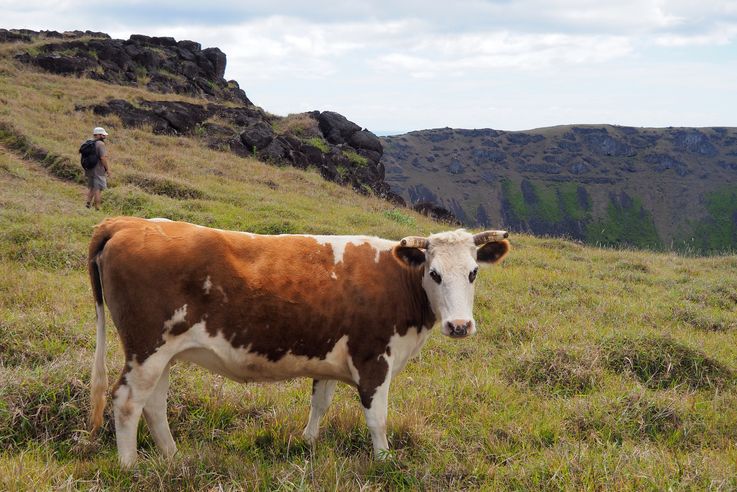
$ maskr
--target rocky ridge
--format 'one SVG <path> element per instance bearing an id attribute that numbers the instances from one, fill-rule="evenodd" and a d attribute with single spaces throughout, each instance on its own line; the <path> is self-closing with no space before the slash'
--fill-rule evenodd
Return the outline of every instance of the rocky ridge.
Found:
<path id="1" fill-rule="evenodd" d="M 384 169 L 380 161 L 383 151 L 380 140 L 374 134 L 335 112 L 315 111 L 282 117 L 269 114 L 251 102 L 235 80 L 225 81 L 226 55 L 217 48 L 202 48 L 200 44 L 192 41 L 177 41 L 173 38 L 133 35 L 127 40 L 112 39 L 107 34 L 87 31 L 63 32 L 0 29 L 0 42 L 17 44 L 13 54 L 15 60 L 25 65 L 60 75 L 89 78 L 115 84 L 143 87 L 152 92 L 183 95 L 201 99 L 202 104 L 174 100 L 166 101 L 113 99 L 101 104 L 79 105 L 77 111 L 90 111 L 102 117 L 117 115 L 125 126 L 142 126 L 158 133 L 197 136 L 212 148 L 261 159 L 276 164 L 286 164 L 301 168 L 316 168 L 325 179 L 349 186 L 362 194 L 373 194 L 403 205 L 405 200 L 393 193 L 384 179 Z"/>

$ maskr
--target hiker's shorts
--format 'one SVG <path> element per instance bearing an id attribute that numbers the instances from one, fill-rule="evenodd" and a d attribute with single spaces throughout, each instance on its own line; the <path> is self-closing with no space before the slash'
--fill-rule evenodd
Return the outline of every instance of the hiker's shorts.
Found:
<path id="1" fill-rule="evenodd" d="M 107 188 L 106 177 L 102 176 L 96 176 L 87 176 L 87 187 L 94 190 L 103 190 Z"/>

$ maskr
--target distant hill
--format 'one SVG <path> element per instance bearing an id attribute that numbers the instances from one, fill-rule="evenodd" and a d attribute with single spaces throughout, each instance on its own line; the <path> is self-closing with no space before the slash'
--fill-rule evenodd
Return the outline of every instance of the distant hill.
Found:
<path id="1" fill-rule="evenodd" d="M 604 125 L 571 125 L 520 131 L 433 129 L 382 138 L 387 183 L 410 204 L 429 202 L 448 209 L 466 225 L 493 225 L 536 234 L 562 235 L 595 244 L 684 250 L 699 253 L 737 249 L 737 128 L 639 128 Z"/>

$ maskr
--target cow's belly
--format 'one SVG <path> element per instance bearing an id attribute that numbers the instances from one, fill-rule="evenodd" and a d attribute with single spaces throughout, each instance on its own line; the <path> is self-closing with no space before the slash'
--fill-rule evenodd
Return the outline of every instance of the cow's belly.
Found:
<path id="1" fill-rule="evenodd" d="M 177 341 L 182 348 L 173 358 L 195 363 L 211 371 L 240 382 L 267 382 L 280 381 L 300 377 L 306 377 L 318 379 L 333 379 L 353 383 L 348 361 L 347 336 L 342 337 L 326 355 L 323 359 L 285 354 L 279 360 L 273 361 L 262 355 L 252 352 L 247 348 L 234 348 L 228 341 L 221 337 L 206 337 L 205 343 L 194 333 L 190 333 L 190 340 Z"/>

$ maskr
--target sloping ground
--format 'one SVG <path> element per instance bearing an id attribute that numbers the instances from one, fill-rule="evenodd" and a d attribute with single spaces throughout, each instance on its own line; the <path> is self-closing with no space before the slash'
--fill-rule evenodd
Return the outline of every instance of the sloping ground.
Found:
<path id="1" fill-rule="evenodd" d="M 89 369 L 94 349 L 94 311 L 83 260 L 92 226 L 108 215 L 166 216 L 218 227 L 265 232 L 364 233 L 393 238 L 436 231 L 438 226 L 421 217 L 324 181 L 317 173 L 278 168 L 210 149 L 195 137 L 173 137 L 124 127 L 114 118 L 102 122 L 109 127 L 114 187 L 105 193 L 101 213 L 82 208 L 84 187 L 65 171 L 75 167 L 79 142 L 98 121 L 90 114 L 74 111 L 74 105 L 114 97 L 155 99 L 154 93 L 81 79 L 76 81 L 0 66 L 0 120 L 6 125 L 0 140 L 0 490 L 43 490 L 52 488 L 170 490 L 336 489 L 341 490 L 448 489 L 737 489 L 737 256 L 690 259 L 672 255 L 594 249 L 560 240 L 513 236 L 513 252 L 501 266 L 483 271 L 478 279 L 476 313 L 480 329 L 476 338 L 457 342 L 434 333 L 419 357 L 394 381 L 390 397 L 389 439 L 395 455 L 383 463 L 372 462 L 370 440 L 355 393 L 342 385 L 324 421 L 324 434 L 314 451 L 305 446 L 299 437 L 308 414 L 309 381 L 242 386 L 181 363 L 173 369 L 169 418 L 181 451 L 170 464 L 159 460 L 144 424 L 139 433 L 145 456 L 133 472 L 118 469 L 109 410 L 102 434 L 91 440 L 84 430 L 88 406 Z M 108 365 L 113 379 L 122 358 L 111 327 Z"/>
<path id="2" fill-rule="evenodd" d="M 733 251 L 737 248 L 737 128 L 637 128 L 606 125 L 574 125 L 537 129 L 524 132 L 509 132 L 490 129 L 466 130 L 446 128 L 413 132 L 403 135 L 382 138 L 387 183 L 409 203 L 430 202 L 448 209 L 467 225 L 501 224 L 508 229 L 543 235 L 565 236 L 598 245 L 630 246 L 701 253 Z"/>

